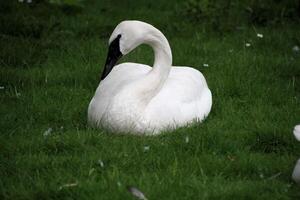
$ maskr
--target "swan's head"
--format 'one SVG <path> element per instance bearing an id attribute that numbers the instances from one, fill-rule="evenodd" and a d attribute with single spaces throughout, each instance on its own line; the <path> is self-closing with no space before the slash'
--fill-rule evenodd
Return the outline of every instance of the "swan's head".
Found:
<path id="1" fill-rule="evenodd" d="M 140 21 L 124 21 L 117 25 L 110 37 L 109 42 L 109 48 L 105 66 L 101 79 L 102 80 L 108 75 L 114 66 L 117 62 L 122 56 L 127 54 L 141 44 L 150 41 L 154 34 L 158 30 L 151 25 Z"/>
<path id="2" fill-rule="evenodd" d="M 144 22 L 132 20 L 129 21 L 124 21 L 118 24 L 111 35 L 109 39 L 109 45 L 116 41 L 119 41 L 119 49 L 122 54 L 122 55 L 126 55 L 138 46 L 143 43 L 147 42 L 148 38 L 153 32 L 153 30 L 158 30 L 151 25 Z"/>

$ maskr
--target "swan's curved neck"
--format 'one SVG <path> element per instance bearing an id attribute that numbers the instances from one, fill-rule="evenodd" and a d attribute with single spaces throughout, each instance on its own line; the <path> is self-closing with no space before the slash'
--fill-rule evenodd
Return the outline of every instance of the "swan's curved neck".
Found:
<path id="1" fill-rule="evenodd" d="M 172 55 L 170 47 L 168 41 L 162 33 L 156 29 L 151 31 L 148 36 L 145 37 L 144 43 L 149 45 L 153 48 L 154 52 L 155 59 L 154 60 L 154 64 L 152 70 L 144 77 L 139 80 L 138 85 L 139 98 L 142 99 L 144 104 L 148 104 L 151 99 L 158 93 L 164 84 L 168 77 L 171 69 L 172 63 Z"/>
<path id="2" fill-rule="evenodd" d="M 159 73 L 159 74 L 164 76 L 168 76 L 169 73 L 172 65 L 172 55 L 170 47 L 168 42 L 165 36 L 161 35 L 161 36 L 159 39 L 146 42 L 148 44 L 153 48 L 155 57 L 154 61 L 153 70 L 152 69 L 151 73 Z"/>

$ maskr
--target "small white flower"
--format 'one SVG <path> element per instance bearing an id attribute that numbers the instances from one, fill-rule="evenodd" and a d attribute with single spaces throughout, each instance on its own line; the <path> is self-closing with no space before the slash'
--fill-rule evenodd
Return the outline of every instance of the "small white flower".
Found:
<path id="1" fill-rule="evenodd" d="M 189 143 L 189 136 L 186 136 L 185 139 L 185 143 Z"/>
<path id="2" fill-rule="evenodd" d="M 204 65 L 203 63 L 203 67 L 209 67 L 209 65 L 205 63 Z"/>
<path id="3" fill-rule="evenodd" d="M 151 150 L 150 149 L 150 147 L 148 146 L 144 146 L 144 152 Z"/>
<path id="4" fill-rule="evenodd" d="M 50 135 L 51 135 L 53 129 L 52 128 L 48 128 L 43 134 L 44 137 L 46 137 Z"/>
<path id="5" fill-rule="evenodd" d="M 0 86 L 0 88 L 2 91 L 5 87 L 4 86 Z"/>
<path id="6" fill-rule="evenodd" d="M 300 50 L 299 46 L 296 45 L 291 49 L 295 52 L 299 52 Z"/>
<path id="7" fill-rule="evenodd" d="M 257 37 L 262 38 L 263 38 L 263 34 L 257 33 Z"/>
<path id="8" fill-rule="evenodd" d="M 250 47 L 252 45 L 249 43 L 245 43 L 246 48 L 247 47 Z"/>
<path id="9" fill-rule="evenodd" d="M 100 166 L 101 167 L 103 168 L 104 166 L 104 164 L 102 160 L 100 159 L 99 158 L 98 163 Z"/>
<path id="10" fill-rule="evenodd" d="M 261 179 L 264 178 L 264 175 L 261 173 L 259 176 Z"/>

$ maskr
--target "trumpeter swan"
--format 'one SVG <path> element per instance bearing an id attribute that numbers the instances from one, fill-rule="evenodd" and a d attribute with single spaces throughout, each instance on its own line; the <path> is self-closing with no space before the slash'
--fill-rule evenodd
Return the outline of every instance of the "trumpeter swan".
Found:
<path id="1" fill-rule="evenodd" d="M 91 125 L 98 127 L 102 127 L 117 132 L 140 134 L 157 134 L 166 129 L 174 129 L 194 121 L 201 121 L 209 114 L 212 104 L 212 97 L 211 92 L 202 73 L 190 67 L 172 67 L 172 53 L 168 41 L 160 31 L 151 25 L 140 21 L 122 21 L 114 30 L 109 40 L 109 49 L 104 70 L 102 74 L 100 83 L 89 105 L 88 112 L 88 120 Z M 153 48 L 155 57 L 153 67 L 146 65 L 135 63 L 124 63 L 114 66 L 120 57 L 127 54 L 141 44 L 147 44 Z"/>
<path id="2" fill-rule="evenodd" d="M 300 159 L 299 159 L 296 164 L 294 168 L 293 174 L 292 175 L 292 179 L 293 177 L 294 181 L 300 184 Z M 294 132 L 294 135 L 299 142 L 300 140 L 300 125 L 296 125 L 298 126 L 295 126 L 294 130 L 293 134 Z"/>

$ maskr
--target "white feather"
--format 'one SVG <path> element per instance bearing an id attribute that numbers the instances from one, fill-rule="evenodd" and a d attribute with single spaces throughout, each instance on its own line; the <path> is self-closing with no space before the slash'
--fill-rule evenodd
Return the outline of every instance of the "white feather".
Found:
<path id="1" fill-rule="evenodd" d="M 134 196 L 141 200 L 147 200 L 147 199 L 143 193 L 138 189 L 136 187 L 132 187 L 130 186 L 126 188 L 128 189 L 128 191 Z"/>
<path id="2" fill-rule="evenodd" d="M 293 171 L 292 177 L 294 181 L 300 184 L 300 159 L 299 159 L 296 164 Z"/>
<path id="3" fill-rule="evenodd" d="M 299 142 L 300 140 L 300 125 L 298 125 L 294 127 L 294 132 L 293 130 L 294 135 Z"/>

